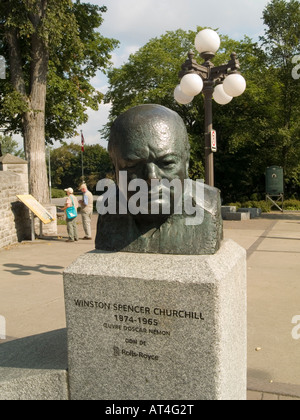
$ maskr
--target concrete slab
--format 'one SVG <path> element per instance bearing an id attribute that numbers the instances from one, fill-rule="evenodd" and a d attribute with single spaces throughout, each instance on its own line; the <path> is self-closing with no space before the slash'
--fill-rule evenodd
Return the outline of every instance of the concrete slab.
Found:
<path id="1" fill-rule="evenodd" d="M 25 337 L 66 327 L 63 293 L 62 273 L 65 268 L 81 255 L 94 249 L 94 240 L 87 241 L 81 239 L 75 243 L 66 243 L 67 236 L 66 225 L 58 226 L 59 237 L 27 242 L 0 250 L 0 315 L 4 316 L 6 321 L 6 335 L 8 339 Z M 78 217 L 78 224 L 79 238 L 83 238 L 84 234 L 80 217 Z M 93 233 L 95 234 L 97 215 L 93 219 Z"/>
<path id="2" fill-rule="evenodd" d="M 175 255 L 95 252 L 82 256 L 64 272 L 64 281 L 68 331 L 69 379 L 70 395 L 72 399 L 161 400 L 173 399 L 178 400 L 190 399 L 197 400 L 246 400 L 247 345 L 246 328 L 246 251 L 232 240 L 224 241 L 219 251 L 214 255 Z M 124 314 L 129 315 L 124 323 Z"/>
<path id="3" fill-rule="evenodd" d="M 250 218 L 250 213 L 248 212 L 227 212 L 223 214 L 223 220 L 238 221 L 245 220 L 249 220 Z"/>
<path id="4" fill-rule="evenodd" d="M 299 362 L 300 340 L 293 338 L 292 332 L 296 325 L 292 323 L 292 318 L 300 313 L 299 307 L 300 295 L 299 271 L 300 237 L 300 213 L 291 212 L 282 214 L 278 212 L 266 215 L 259 219 L 248 220 L 237 223 L 233 221 L 224 221 L 224 234 L 226 239 L 232 239 L 247 250 L 248 258 L 248 381 L 251 385 L 251 391 L 256 392 L 260 395 L 271 394 L 280 395 L 281 389 L 285 398 L 300 398 L 299 386 L 300 380 Z M 64 239 L 37 241 L 32 244 L 20 244 L 0 251 L 0 316 L 5 316 L 7 340 L 0 340 L 0 350 L 11 338 L 21 338 L 65 328 L 65 320 L 62 271 L 79 256 L 93 249 L 93 242 L 81 240 L 77 243 L 68 244 L 64 242 L 66 238 L 66 226 L 59 226 L 59 233 Z M 94 215 L 93 225 L 95 230 L 97 215 Z M 283 392 L 288 385 L 288 396 Z M 83 232 L 80 223 L 79 227 L 82 238 Z"/>
<path id="5" fill-rule="evenodd" d="M 67 367 L 67 347 L 66 330 L 64 329 L 47 333 L 7 342 L 0 346 L 0 400 L 68 400 Z"/>
<path id="6" fill-rule="evenodd" d="M 253 219 L 261 216 L 262 212 L 260 208 L 241 208 L 237 210 L 237 212 L 248 213 L 250 213 L 250 218 Z"/>
<path id="7" fill-rule="evenodd" d="M 296 315 L 300 315 L 299 309 L 300 293 L 299 277 L 300 267 L 300 216 L 292 215 L 281 215 L 281 218 L 267 218 L 263 220 L 252 220 L 248 222 L 242 222 L 241 229 L 233 229 L 233 225 L 225 225 L 225 237 L 230 237 L 240 244 L 247 247 L 248 255 L 248 379 L 253 382 L 262 389 L 271 384 L 287 384 L 300 385 L 300 371 L 299 360 L 300 340 L 293 339 L 292 332 L 295 325 L 291 321 Z M 293 392 L 300 396 L 299 388 Z M 261 230 L 264 226 L 266 231 Z"/>
<path id="8" fill-rule="evenodd" d="M 237 207 L 235 206 L 221 206 L 221 214 L 223 218 L 225 214 L 230 213 L 236 213 Z"/>

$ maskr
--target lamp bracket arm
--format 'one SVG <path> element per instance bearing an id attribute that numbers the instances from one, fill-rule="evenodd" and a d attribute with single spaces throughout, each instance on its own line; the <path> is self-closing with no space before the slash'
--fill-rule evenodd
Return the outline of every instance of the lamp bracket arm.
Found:
<path id="1" fill-rule="evenodd" d="M 210 61 L 206 61 L 206 62 L 200 66 L 194 58 L 194 51 L 189 51 L 188 58 L 182 66 L 178 76 L 181 80 L 186 74 L 196 73 L 205 81 L 223 81 L 227 75 L 233 72 L 238 72 L 240 69 L 240 64 L 238 59 L 236 53 L 231 53 L 231 59 L 225 64 L 218 66 L 214 66 Z"/>
<path id="2" fill-rule="evenodd" d="M 209 68 L 205 66 L 201 65 L 200 66 L 194 58 L 195 55 L 193 51 L 189 51 L 188 58 L 182 66 L 178 76 L 179 76 L 180 79 L 187 74 L 195 73 L 199 75 L 204 80 L 208 79 L 209 75 Z"/>
<path id="3" fill-rule="evenodd" d="M 234 72 L 238 72 L 240 69 L 240 64 L 238 59 L 236 53 L 233 52 L 231 55 L 231 60 L 228 61 L 228 63 L 220 66 L 214 67 L 211 70 L 211 78 L 215 80 L 220 79 L 220 80 L 224 80 L 226 76 L 230 73 Z"/>

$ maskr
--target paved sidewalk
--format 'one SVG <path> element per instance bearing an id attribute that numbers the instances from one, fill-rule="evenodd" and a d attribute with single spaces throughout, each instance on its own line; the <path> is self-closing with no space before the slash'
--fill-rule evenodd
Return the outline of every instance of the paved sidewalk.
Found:
<path id="1" fill-rule="evenodd" d="M 240 222 L 224 222 L 225 237 L 232 239 L 247 249 L 248 263 L 248 389 L 261 392 L 250 392 L 249 399 L 273 399 L 294 397 L 300 398 L 300 365 L 299 361 L 300 341 L 293 338 L 292 332 L 296 325 L 292 324 L 292 320 L 296 315 L 300 315 L 300 213 L 290 213 L 288 214 L 273 214 L 267 215 L 263 218 Z"/>
<path id="2" fill-rule="evenodd" d="M 265 218 L 239 222 L 224 221 L 224 230 L 225 238 L 231 238 L 247 249 L 248 257 L 248 399 L 300 399 L 300 366 L 299 362 L 300 340 L 292 338 L 292 330 L 297 326 L 292 324 L 292 319 L 300 313 L 300 213 L 269 215 Z M 81 240 L 77 243 L 66 243 L 66 226 L 58 226 L 60 238 L 39 240 L 16 245 L 0 251 L 0 322 L 5 316 L 7 341 L 65 328 L 65 318 L 63 294 L 62 271 L 80 255 L 94 249 L 94 241 Z M 93 217 L 93 231 L 95 232 L 97 215 Z M 80 237 L 84 237 L 81 222 L 79 226 Z M 6 341 L 0 339 L 0 345 Z"/>
<path id="3" fill-rule="evenodd" d="M 94 249 L 94 240 L 82 240 L 72 243 L 65 242 L 68 238 L 66 225 L 58 226 L 58 238 L 38 240 L 8 247 L 0 252 L 0 314 L 6 318 L 6 334 L 8 339 L 20 338 L 62 328 L 66 326 L 63 294 L 63 287 L 62 274 L 64 269 L 79 256 Z M 84 234 L 80 215 L 78 221 L 79 238 L 83 238 Z M 96 214 L 93 219 L 93 231 L 96 231 Z"/>

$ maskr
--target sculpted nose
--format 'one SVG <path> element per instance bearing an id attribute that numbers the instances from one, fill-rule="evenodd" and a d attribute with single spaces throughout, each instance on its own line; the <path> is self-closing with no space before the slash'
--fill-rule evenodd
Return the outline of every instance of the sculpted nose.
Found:
<path id="1" fill-rule="evenodd" d="M 160 179 L 159 172 L 159 168 L 153 163 L 148 163 L 146 166 L 146 181 L 148 182 L 150 181 L 151 183 L 151 179 Z"/>

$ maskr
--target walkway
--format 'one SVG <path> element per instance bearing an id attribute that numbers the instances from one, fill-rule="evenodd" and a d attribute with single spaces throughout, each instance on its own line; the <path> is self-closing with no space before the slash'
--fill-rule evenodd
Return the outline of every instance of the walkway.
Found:
<path id="1" fill-rule="evenodd" d="M 292 323 L 293 318 L 298 315 L 300 324 L 300 213 L 269 215 L 265 218 L 239 222 L 224 221 L 224 238 L 231 238 L 247 249 L 248 259 L 248 399 L 300 399 L 300 327 Z M 66 235 L 66 226 L 59 226 L 59 238 L 52 240 L 40 240 L 16 245 L 0 251 L 0 320 L 6 319 L 6 340 L 1 340 L 0 328 L 0 343 L 11 340 L 65 328 L 65 318 L 63 294 L 62 272 L 75 258 L 95 248 L 93 242 L 81 240 L 77 243 L 65 243 Z M 79 224 L 80 236 L 84 237 L 82 227 Z M 94 233 L 96 224 L 96 214 L 93 219 Z"/>

